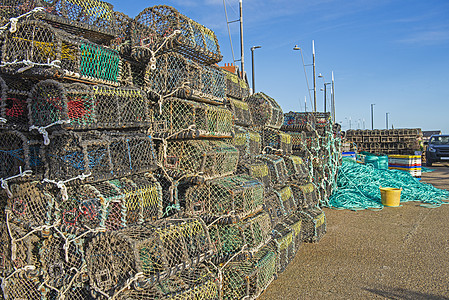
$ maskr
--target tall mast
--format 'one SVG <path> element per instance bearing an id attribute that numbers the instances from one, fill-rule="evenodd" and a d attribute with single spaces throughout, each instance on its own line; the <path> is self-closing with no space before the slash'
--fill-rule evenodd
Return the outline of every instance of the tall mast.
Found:
<path id="1" fill-rule="evenodd" d="M 240 37 L 241 55 L 241 77 L 243 80 L 244 76 L 244 53 L 243 34 L 243 23 L 242 4 L 242 0 L 239 0 L 240 16 Z"/>

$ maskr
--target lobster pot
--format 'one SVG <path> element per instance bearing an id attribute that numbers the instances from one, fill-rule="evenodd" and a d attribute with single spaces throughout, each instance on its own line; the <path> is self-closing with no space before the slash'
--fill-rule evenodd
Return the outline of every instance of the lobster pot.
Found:
<path id="1" fill-rule="evenodd" d="M 121 12 L 113 11 L 114 19 L 115 17 L 115 22 L 116 36 L 111 40 L 110 45 L 111 48 L 119 52 L 121 56 L 130 57 L 131 55 L 131 43 L 134 20 L 128 16 Z"/>
<path id="2" fill-rule="evenodd" d="M 317 196 L 315 186 L 311 183 L 310 183 L 303 185 L 292 183 L 290 186 L 299 209 L 310 209 L 315 207 L 319 204 L 319 200 Z"/>
<path id="3" fill-rule="evenodd" d="M 248 215 L 256 212 L 262 209 L 264 196 L 263 193 L 264 189 L 262 184 L 258 180 L 247 175 L 242 174 L 226 177 L 213 179 L 202 184 L 193 186 L 186 191 L 185 199 L 186 212 L 190 215 L 196 216 L 219 217 L 230 213 L 238 219 L 243 218 Z"/>
<path id="4" fill-rule="evenodd" d="M 6 127 L 28 131 L 28 127 L 29 125 L 27 103 L 28 94 L 32 87 L 34 81 L 23 79 L 17 80 L 17 78 L 2 74 L 0 77 L 0 116 L 5 119 L 6 123 L 2 127 Z"/>
<path id="5" fill-rule="evenodd" d="M 185 220 L 167 220 L 153 227 L 136 226 L 117 231 L 107 232 L 94 237 L 87 247 L 86 253 L 90 284 L 94 289 L 110 295 L 116 290 L 120 289 L 132 275 L 141 272 L 144 277 L 137 282 L 141 287 L 167 278 L 185 269 L 193 267 L 206 259 L 213 254 L 214 249 L 204 222 L 199 219 L 187 219 Z"/>
<path id="6" fill-rule="evenodd" d="M 46 178 L 57 180 L 66 180 L 75 178 L 82 175 L 89 175 L 84 181 L 91 182 L 100 181 L 138 173 L 143 173 L 153 170 L 156 166 L 156 155 L 153 148 L 153 141 L 151 137 L 137 133 L 118 134 L 108 133 L 100 133 L 95 131 L 83 132 L 61 131 L 56 131 L 50 137 L 51 143 L 46 149 Z"/>
<path id="7" fill-rule="evenodd" d="M 252 95 L 245 98 L 245 102 L 247 102 L 249 106 L 253 121 L 253 126 L 265 127 L 269 127 L 273 128 L 278 129 L 282 126 L 283 122 L 283 113 L 281 108 L 277 102 L 272 98 L 261 92 Z"/>
<path id="8" fill-rule="evenodd" d="M 315 207 L 315 208 L 304 210 L 306 211 L 299 211 L 298 214 L 302 221 L 301 229 L 302 231 L 302 238 L 304 242 L 318 242 L 326 232 L 326 218 L 324 212 L 319 208 Z"/>
<path id="9" fill-rule="evenodd" d="M 21 270 L 10 277 L 6 279 L 2 282 L 2 286 L 4 299 L 18 299 L 37 300 L 41 300 L 41 292 L 39 289 L 41 282 L 39 281 L 38 272 L 35 270 Z"/>
<path id="10" fill-rule="evenodd" d="M 181 99 L 171 97 L 163 100 L 160 110 L 155 110 L 154 136 L 158 137 L 175 139 L 180 138 L 208 138 L 212 137 L 217 138 L 232 138 L 232 113 L 225 108 Z"/>
<path id="11" fill-rule="evenodd" d="M 183 271 L 150 287 L 137 287 L 125 290 L 123 293 L 119 294 L 117 299 L 121 300 L 138 299 L 161 299 L 184 300 L 192 299 L 205 300 L 219 300 L 219 288 L 217 284 L 217 276 L 207 267 L 203 264 L 199 264 L 198 266 Z"/>
<path id="12" fill-rule="evenodd" d="M 42 147 L 42 142 L 40 141 L 40 137 L 36 138 L 27 133 L 23 133 L 15 130 L 0 130 L 0 158 L 2 162 L 0 165 L 0 178 L 8 181 L 22 181 L 42 178 L 44 162 Z M 11 177 L 18 175 L 22 172 L 28 171 L 28 176 L 20 176 L 7 180 Z"/>
<path id="13" fill-rule="evenodd" d="M 301 157 L 293 155 L 284 155 L 283 157 L 287 170 L 290 181 L 297 181 L 302 182 L 307 180 L 309 173 L 308 175 L 308 170 L 303 159 Z"/>
<path id="14" fill-rule="evenodd" d="M 301 227 L 302 221 L 297 212 L 295 212 L 284 219 L 283 222 L 292 229 L 294 234 L 294 238 L 293 242 L 294 248 L 293 250 L 295 254 L 299 249 L 302 243 Z"/>
<path id="15" fill-rule="evenodd" d="M 115 21 L 113 11 L 113 6 L 109 3 L 97 0 L 69 0 L 51 1 L 41 0 L 24 2 L 23 0 L 9 0 L 6 4 L 2 5 L 1 15 L 7 19 L 19 16 L 39 7 L 44 9 L 33 11 L 32 18 L 44 20 L 54 26 L 72 34 L 81 36 L 98 43 L 104 43 L 108 41 L 116 34 L 115 29 Z"/>
<path id="16" fill-rule="evenodd" d="M 305 131 L 306 132 L 315 130 L 315 117 L 313 113 L 303 112 L 295 112 L 291 111 L 284 114 L 284 118 L 283 123 L 281 130 L 285 131 L 294 132 L 301 132 Z"/>
<path id="17" fill-rule="evenodd" d="M 331 128 L 331 116 L 329 112 L 316 112 L 312 114 L 314 114 L 315 122 L 315 127 L 317 131 L 320 135 L 322 135 L 327 132 L 330 132 Z"/>
<path id="18" fill-rule="evenodd" d="M 214 64 L 221 61 L 222 57 L 216 35 L 213 31 L 181 14 L 175 8 L 164 5 L 159 5 L 147 8 L 140 13 L 135 19 L 135 28 L 132 35 L 133 55 L 135 59 L 145 62 L 150 60 L 155 52 L 159 54 L 170 52 L 177 52 L 191 59 L 203 64 Z"/>
<path id="19" fill-rule="evenodd" d="M 265 193 L 268 193 L 272 188 L 270 173 L 268 166 L 265 162 L 253 160 L 249 161 L 240 161 L 238 167 L 237 173 L 242 174 L 246 174 L 250 176 L 259 180 L 263 184 Z"/>
<path id="20" fill-rule="evenodd" d="M 245 98 L 250 95 L 250 90 L 246 81 L 242 79 L 236 74 L 228 71 L 224 69 L 222 69 L 222 70 L 226 77 L 226 95 L 232 98 L 229 100 L 241 100 Z M 248 110 L 247 107 L 246 105 L 246 110 Z"/>
<path id="21" fill-rule="evenodd" d="M 159 101 L 162 96 L 172 95 L 181 98 L 210 103 L 215 104 L 223 104 L 225 95 L 225 84 L 224 75 L 218 67 L 202 65 L 177 53 L 167 53 L 157 57 L 156 64 L 148 63 L 144 73 L 144 88 L 154 100 Z"/>
<path id="22" fill-rule="evenodd" d="M 228 106 L 231 110 L 233 114 L 234 122 L 234 124 L 241 126 L 251 126 L 252 124 L 252 119 L 250 111 L 250 109 L 247 103 L 242 100 L 232 99 L 234 98 L 228 98 Z"/>
<path id="23" fill-rule="evenodd" d="M 45 285 L 41 287 L 42 297 L 41 299 L 56 300 L 60 298 L 64 291 L 64 299 L 77 300 L 96 300 L 92 296 L 92 292 L 89 286 L 84 282 L 75 281 L 69 285 L 71 286 L 64 286 L 57 290 L 56 290 Z M 81 274 L 76 277 L 79 278 L 86 277 L 86 272 Z"/>
<path id="24" fill-rule="evenodd" d="M 175 177 L 184 175 L 200 177 L 206 179 L 211 179 L 231 175 L 236 171 L 239 155 L 238 150 L 229 144 L 222 141 L 202 140 L 189 140 L 185 141 L 169 141 L 165 150 L 162 144 L 159 152 L 161 161 L 165 170 L 176 175 Z"/>
<path id="25" fill-rule="evenodd" d="M 269 214 L 272 225 L 273 226 L 274 226 L 283 220 L 285 216 L 286 216 L 284 207 L 282 205 L 282 201 L 280 197 L 279 193 L 271 192 L 269 194 L 265 196 L 264 201 L 265 206 L 264 207 L 265 211 Z"/>
<path id="26" fill-rule="evenodd" d="M 281 222 L 276 225 L 273 229 L 274 240 L 276 244 L 278 253 L 277 268 L 278 273 L 282 273 L 286 269 L 288 265 L 293 259 L 295 255 L 295 231 L 287 225 Z"/>
<path id="27" fill-rule="evenodd" d="M 283 215 L 289 215 L 293 213 L 293 212 L 297 210 L 297 205 L 291 189 L 290 186 L 285 186 L 281 188 L 276 188 L 272 191 L 276 194 L 277 194 L 281 202 L 281 206 L 280 204 L 281 210 L 283 210 Z"/>
<path id="28" fill-rule="evenodd" d="M 256 299 L 268 286 L 273 280 L 277 272 L 276 268 L 277 264 L 277 257 L 276 250 L 272 243 L 268 243 L 268 244 L 255 253 L 250 260 L 238 261 L 230 261 L 223 269 L 223 278 L 222 283 L 223 299 Z"/>
<path id="29" fill-rule="evenodd" d="M 284 155 L 288 155 L 292 154 L 292 140 L 290 135 L 275 129 L 267 128 L 263 128 L 260 132 L 262 139 L 262 147 L 264 152 L 271 154 L 275 154 L 279 152 Z"/>
<path id="30" fill-rule="evenodd" d="M 33 87 L 28 101 L 29 107 L 30 124 L 39 127 L 46 127 L 62 121 L 69 122 L 61 126 L 68 129 L 85 129 L 106 128 L 110 129 L 117 128 L 147 127 L 151 126 L 152 118 L 152 111 L 149 107 L 148 101 L 144 92 L 138 89 L 130 88 L 117 88 L 100 85 L 93 87 L 78 83 L 60 83 L 53 80 L 46 80 L 40 82 Z"/>
<path id="31" fill-rule="evenodd" d="M 57 29 L 46 23 L 34 20 L 25 20 L 18 23 L 16 32 L 4 31 L 0 37 L 4 40 L 1 53 L 2 65 L 1 70 L 6 73 L 31 77 L 67 79 L 91 83 L 100 83 L 117 86 L 120 80 L 121 64 L 118 52 L 107 47 L 101 46 L 82 38 Z"/>
<path id="32" fill-rule="evenodd" d="M 251 129 L 238 126 L 234 126 L 234 136 L 232 140 L 232 144 L 239 150 L 240 160 L 243 161 L 249 160 L 253 158 L 261 153 L 261 138 L 259 133 Z"/>
<path id="33" fill-rule="evenodd" d="M 270 172 L 270 176 L 272 183 L 272 185 L 284 185 L 285 183 L 288 179 L 288 175 L 286 166 L 285 162 L 283 158 L 275 155 L 267 154 L 263 154 L 265 155 L 260 155 L 256 156 L 257 161 L 258 160 L 266 163 L 268 167 Z"/>

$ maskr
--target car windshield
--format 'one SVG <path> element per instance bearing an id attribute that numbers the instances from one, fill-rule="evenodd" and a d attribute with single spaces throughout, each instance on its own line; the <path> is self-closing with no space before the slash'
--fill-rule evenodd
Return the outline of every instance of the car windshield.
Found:
<path id="1" fill-rule="evenodd" d="M 437 145 L 449 145 L 449 136 L 434 136 L 436 137 L 432 137 L 430 141 L 430 144 Z"/>

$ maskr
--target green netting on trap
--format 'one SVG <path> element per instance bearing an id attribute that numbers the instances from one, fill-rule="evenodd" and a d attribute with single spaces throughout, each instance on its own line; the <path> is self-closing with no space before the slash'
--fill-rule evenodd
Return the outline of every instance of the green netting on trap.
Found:
<path id="1" fill-rule="evenodd" d="M 0 10 L 0 14 L 8 19 L 22 16 L 30 12 L 29 17 L 46 20 L 45 21 L 72 34 L 82 36 L 95 42 L 101 43 L 106 42 L 112 38 L 115 34 L 115 22 L 112 5 L 106 2 L 95 0 L 59 0 L 55 1 L 41 0 L 30 1 L 18 0 L 8 0 L 2 6 Z"/>
<path id="2" fill-rule="evenodd" d="M 277 102 L 272 98 L 263 93 L 257 93 L 252 95 L 245 98 L 245 102 L 247 102 L 249 106 L 254 126 L 265 127 L 269 127 L 279 129 L 283 123 L 283 113 L 281 108 Z"/>
<path id="3" fill-rule="evenodd" d="M 52 180 L 66 181 L 88 176 L 84 180 L 90 182 L 99 181 L 140 173 L 144 173 L 155 169 L 156 165 L 156 155 L 153 146 L 153 142 L 152 138 L 146 135 L 135 132 L 119 133 L 102 133 L 94 131 L 84 132 L 57 131 L 52 133 L 50 140 L 51 141 L 45 152 L 46 156 L 46 169 L 45 178 Z"/>
<path id="4" fill-rule="evenodd" d="M 9 182 L 13 182 L 37 179 L 42 177 L 44 164 L 42 150 L 42 142 L 40 141 L 40 137 L 34 137 L 25 132 L 24 133 L 14 130 L 0 130 L 0 158 L 2 162 L 0 165 L 0 177 L 4 181 Z"/>
<path id="5" fill-rule="evenodd" d="M 247 161 L 239 161 L 237 172 L 239 174 L 246 174 L 250 176 L 259 180 L 263 184 L 264 188 L 264 192 L 267 194 L 272 188 L 272 184 L 271 180 L 270 173 L 268 166 L 265 162 L 261 161 L 253 160 Z"/>
<path id="6" fill-rule="evenodd" d="M 324 212 L 319 208 L 315 207 L 315 208 L 308 209 L 303 211 L 299 211 L 297 214 L 301 218 L 302 222 L 301 228 L 302 234 L 302 240 L 305 242 L 318 242 L 323 237 L 326 232 L 326 218 Z"/>
<path id="7" fill-rule="evenodd" d="M 227 105 L 233 113 L 234 123 L 235 124 L 241 126 L 251 126 L 252 124 L 252 119 L 249 106 L 248 103 L 243 101 L 244 100 L 240 100 L 229 98 L 228 97 L 228 101 Z"/>
<path id="8" fill-rule="evenodd" d="M 213 219 L 218 218 L 224 215 L 229 215 L 238 219 L 261 210 L 263 205 L 263 186 L 258 180 L 247 175 L 245 174 L 213 179 L 202 184 L 193 186 L 186 191 L 185 198 L 185 206 L 187 214 L 195 216 L 202 216 Z"/>
<path id="9" fill-rule="evenodd" d="M 224 108 L 191 101 L 171 97 L 163 100 L 159 110 L 155 108 L 154 125 L 154 137 L 175 139 L 180 138 L 207 138 L 211 137 L 222 138 L 228 138 L 232 137 L 232 112 Z"/>
<path id="10" fill-rule="evenodd" d="M 262 149 L 263 153 L 288 155 L 292 154 L 292 140 L 290 135 L 286 133 L 282 132 L 278 130 L 266 127 L 259 131 L 262 141 Z"/>
<path id="11" fill-rule="evenodd" d="M 225 95 L 225 82 L 224 75 L 218 67 L 202 65 L 177 53 L 168 53 L 157 57 L 156 62 L 147 64 L 144 74 L 144 88 L 154 100 L 159 101 L 162 96 L 171 96 L 216 104 L 223 104 Z"/>
<path id="12" fill-rule="evenodd" d="M 2 282 L 3 296 L 7 299 L 18 299 L 37 300 L 41 300 L 42 295 L 39 289 L 41 283 L 39 280 L 37 272 L 34 270 L 25 270 L 21 269 L 16 272 L 12 274 L 6 279 Z"/>
<path id="13" fill-rule="evenodd" d="M 183 270 L 191 268 L 205 260 L 213 254 L 214 248 L 210 240 L 206 225 L 199 219 L 173 219 L 149 226 L 136 226 L 117 231 L 108 232 L 95 236 L 87 247 L 86 256 L 91 287 L 98 291 L 111 296 L 137 274 L 142 274 L 134 280 L 140 286 L 148 286 L 165 279 Z"/>
<path id="14" fill-rule="evenodd" d="M 255 253 L 251 259 L 246 261 L 230 261 L 222 270 L 223 274 L 222 285 L 223 299 L 255 299 L 264 291 L 274 278 L 277 272 L 276 268 L 277 260 L 277 255 L 275 247 L 272 243 L 268 243 L 268 244 Z"/>
<path id="15" fill-rule="evenodd" d="M 167 52 L 176 52 L 204 64 L 211 64 L 219 62 L 222 58 L 217 38 L 213 31 L 181 14 L 175 8 L 164 5 L 159 5 L 147 8 L 140 13 L 135 19 L 135 26 L 132 37 L 133 52 L 133 56 L 138 60 L 146 62 L 153 58 L 156 53 L 161 54 Z"/>
<path id="16" fill-rule="evenodd" d="M 242 100 L 250 95 L 250 90 L 246 81 L 242 79 L 236 74 L 228 71 L 222 68 L 222 72 L 226 75 L 226 95 L 232 98 L 228 99 L 231 101 Z M 240 104 L 237 104 L 239 109 L 245 110 L 245 114 L 249 114 L 247 105 L 244 106 Z M 250 115 L 248 119 L 246 122 L 250 122 Z M 240 119 L 238 120 L 244 121 L 244 119 Z M 243 125 L 245 124 L 240 124 Z"/>
<path id="17" fill-rule="evenodd" d="M 291 111 L 284 114 L 284 121 L 281 130 L 285 131 L 294 132 L 307 132 L 315 130 L 315 117 L 313 113 L 303 112 L 295 112 Z"/>
<path id="18" fill-rule="evenodd" d="M 23 79 L 18 80 L 17 78 L 3 74 L 0 77 L 0 116 L 6 120 L 2 127 L 6 127 L 24 130 L 28 130 L 28 113 L 27 102 L 28 94 L 34 82 L 34 81 Z"/>
<path id="19" fill-rule="evenodd" d="M 1 36 L 4 40 L 1 53 L 1 70 L 6 73 L 43 78 L 50 78 L 67 79 L 91 83 L 102 83 L 110 85 L 118 85 L 120 80 L 121 64 L 119 55 L 115 50 L 95 44 L 85 39 L 54 28 L 43 22 L 30 20 L 17 23 L 17 30 L 13 32 L 7 31 L 3 32 Z"/>
<path id="20" fill-rule="evenodd" d="M 289 215 L 296 211 L 298 207 L 292 191 L 290 187 L 291 186 L 285 186 L 281 188 L 277 188 L 273 189 L 273 192 L 278 195 L 278 199 L 281 201 L 280 206 L 283 215 Z"/>
<path id="21" fill-rule="evenodd" d="M 303 185 L 296 183 L 291 183 L 290 186 L 299 209 L 310 209 L 316 207 L 319 203 L 319 199 L 316 192 L 315 186 L 311 183 L 303 184 Z"/>
<path id="22" fill-rule="evenodd" d="M 89 129 L 102 128 L 111 129 L 115 128 L 150 127 L 152 120 L 152 113 L 145 93 L 139 89 L 116 87 L 118 88 L 99 85 L 93 87 L 78 83 L 71 84 L 67 83 L 60 83 L 53 80 L 46 80 L 40 82 L 33 87 L 28 100 L 29 106 L 30 125 L 37 127 L 47 127 L 57 124 L 61 124 L 64 128 L 73 129 Z"/>
<path id="23" fill-rule="evenodd" d="M 162 144 L 159 152 L 161 164 L 167 172 L 173 173 L 175 177 L 181 176 L 194 177 L 200 177 L 206 179 L 211 179 L 225 176 L 233 174 L 236 170 L 239 157 L 239 151 L 229 144 L 222 141 L 200 140 L 189 140 L 185 141 L 168 141 L 166 148 Z"/>
<path id="24" fill-rule="evenodd" d="M 246 128 L 238 126 L 234 126 L 234 136 L 232 140 L 232 144 L 239 150 L 240 161 L 250 160 L 261 153 L 261 139 L 260 134 L 256 131 Z"/>
<path id="25" fill-rule="evenodd" d="M 288 265 L 293 259 L 296 253 L 295 248 L 296 250 L 295 243 L 295 231 L 289 226 L 282 222 L 277 224 L 273 228 L 273 236 L 275 244 L 277 249 L 276 249 L 278 253 L 277 268 L 278 273 L 282 273 L 286 269 Z"/>
<path id="26" fill-rule="evenodd" d="M 290 182 L 306 182 L 309 176 L 308 171 L 307 165 L 301 157 L 293 155 L 284 155 L 283 157 L 287 170 Z"/>
<path id="27" fill-rule="evenodd" d="M 283 158 L 282 157 L 270 154 L 262 154 L 264 155 L 260 155 L 256 156 L 256 159 L 263 162 L 267 164 L 268 168 L 269 168 L 271 181 L 273 186 L 278 185 L 284 185 L 286 181 L 287 183 L 288 178 L 288 174 L 285 162 Z"/>

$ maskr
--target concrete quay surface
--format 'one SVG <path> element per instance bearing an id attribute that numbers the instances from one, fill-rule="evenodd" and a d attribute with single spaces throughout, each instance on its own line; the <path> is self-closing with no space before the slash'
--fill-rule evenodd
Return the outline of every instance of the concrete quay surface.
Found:
<path id="1" fill-rule="evenodd" d="M 385 208 L 381 211 L 340 211 L 324 208 L 327 218 L 327 233 L 318 244 L 303 244 L 288 268 L 275 280 L 259 298 L 260 300 L 279 299 L 379 299 L 430 300 L 449 300 L 449 204 L 436 208 L 419 207 L 420 202 L 409 202 L 398 208 Z M 449 189 L 449 163 L 433 165 L 434 172 L 423 174 L 422 180 L 439 188 Z"/>

